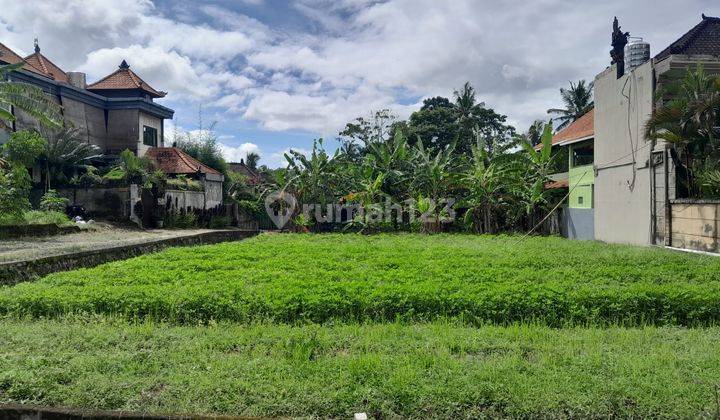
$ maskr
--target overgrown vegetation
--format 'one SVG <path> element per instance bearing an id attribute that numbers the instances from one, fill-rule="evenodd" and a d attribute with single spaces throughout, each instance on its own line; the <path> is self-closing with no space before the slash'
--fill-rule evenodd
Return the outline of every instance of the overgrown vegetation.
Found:
<path id="1" fill-rule="evenodd" d="M 298 322 L 425 320 L 450 317 L 475 325 L 486 323 L 536 322 L 549 325 L 622 323 L 628 325 L 651 324 L 704 325 L 720 322 L 720 259 L 657 250 L 570 241 L 557 238 L 527 238 L 444 234 L 429 237 L 417 235 L 287 235 L 265 235 L 239 243 L 170 250 L 126 261 L 107 264 L 97 268 L 50 275 L 42 280 L 0 290 L 0 313 L 52 317 L 67 313 L 85 312 L 167 320 L 182 323 L 208 322 L 212 320 Z"/>

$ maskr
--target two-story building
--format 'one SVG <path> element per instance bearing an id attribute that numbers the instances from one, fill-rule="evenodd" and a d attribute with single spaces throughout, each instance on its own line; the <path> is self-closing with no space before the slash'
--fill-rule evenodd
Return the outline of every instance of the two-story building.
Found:
<path id="1" fill-rule="evenodd" d="M 36 41 L 34 53 L 24 58 L 0 43 L 0 64 L 11 64 L 24 63 L 22 69 L 11 73 L 10 80 L 25 83 L 41 88 L 60 106 L 65 124 L 76 128 L 87 141 L 97 146 L 104 155 L 111 157 L 128 148 L 142 157 L 150 147 L 163 147 L 164 129 L 164 120 L 172 118 L 174 111 L 153 101 L 166 96 L 164 92 L 157 91 L 136 74 L 124 60 L 116 71 L 94 83 L 86 84 L 86 74 L 78 72 L 66 72 L 45 56 Z M 40 128 L 37 121 L 19 110 L 11 110 L 16 117 L 13 129 Z"/>

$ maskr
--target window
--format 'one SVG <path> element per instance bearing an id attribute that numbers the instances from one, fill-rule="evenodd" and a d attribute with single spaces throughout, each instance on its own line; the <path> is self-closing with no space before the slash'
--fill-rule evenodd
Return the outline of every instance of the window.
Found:
<path id="1" fill-rule="evenodd" d="M 572 166 L 575 167 L 580 166 L 589 165 L 593 164 L 594 160 L 594 146 L 592 141 L 585 142 L 572 146 Z"/>
<path id="2" fill-rule="evenodd" d="M 157 145 L 157 129 L 152 127 L 143 126 L 143 143 L 144 145 L 156 147 Z"/>

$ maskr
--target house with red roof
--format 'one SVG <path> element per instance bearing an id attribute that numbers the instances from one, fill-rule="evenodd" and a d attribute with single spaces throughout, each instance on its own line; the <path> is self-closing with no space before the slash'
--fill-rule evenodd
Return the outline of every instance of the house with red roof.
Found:
<path id="1" fill-rule="evenodd" d="M 154 101 L 164 97 L 166 93 L 153 88 L 131 69 L 124 59 L 116 71 L 91 84 L 87 84 L 85 74 L 78 72 L 67 72 L 45 55 L 36 40 L 34 47 L 34 53 L 23 58 L 0 42 L 0 65 L 24 63 L 23 67 L 10 75 L 11 80 L 36 86 L 45 91 L 49 97 L 61 107 L 64 123 L 77 129 L 82 137 L 99 148 L 104 155 L 111 158 L 127 148 L 141 157 L 152 147 L 164 147 L 164 121 L 172 118 L 174 111 Z M 19 110 L 13 110 L 16 120 L 12 126 L 16 130 L 39 128 L 39 123 Z"/>

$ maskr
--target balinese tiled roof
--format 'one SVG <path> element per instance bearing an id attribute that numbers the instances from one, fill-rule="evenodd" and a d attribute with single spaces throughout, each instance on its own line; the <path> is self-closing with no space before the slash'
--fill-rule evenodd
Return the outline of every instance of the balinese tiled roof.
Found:
<path id="1" fill-rule="evenodd" d="M 248 178 L 248 182 L 253 183 L 259 183 L 262 179 L 259 173 L 255 170 L 251 168 L 243 161 L 239 162 L 228 162 L 228 168 L 229 170 L 240 174 Z"/>
<path id="2" fill-rule="evenodd" d="M 147 151 L 146 156 L 157 164 L 158 168 L 167 174 L 194 174 L 198 173 L 209 174 L 220 174 L 220 172 L 201 163 L 180 149 L 173 147 L 154 147 Z"/>
<path id="3" fill-rule="evenodd" d="M 160 98 L 165 96 L 166 92 L 157 91 L 145 82 L 135 73 L 130 68 L 126 61 L 123 60 L 118 70 L 95 83 L 88 86 L 87 89 L 92 91 L 115 90 L 133 90 L 138 89 L 147 93 L 156 98 Z"/>
<path id="4" fill-rule="evenodd" d="M 656 55 L 655 59 L 661 59 L 673 54 L 692 55 L 701 55 L 720 56 L 720 18 L 716 17 L 710 17 L 703 14 L 701 22 L 665 49 Z"/>
<path id="5" fill-rule="evenodd" d="M 10 64 L 15 64 L 23 62 L 26 64 L 23 67 L 24 70 L 27 70 L 38 74 L 45 75 L 40 69 L 38 69 L 31 64 L 25 61 L 24 59 L 2 43 L 0 43 L 0 62 Z"/>
<path id="6" fill-rule="evenodd" d="M 594 136 L 594 109 L 591 109 L 590 111 L 553 136 L 552 143 L 554 145 L 587 138 Z"/>
<path id="7" fill-rule="evenodd" d="M 36 43 L 35 49 L 35 53 L 25 58 L 24 60 L 35 68 L 43 72 L 46 76 L 63 83 L 68 83 L 68 77 L 66 73 L 45 56 L 41 54 L 40 49 Z"/>

